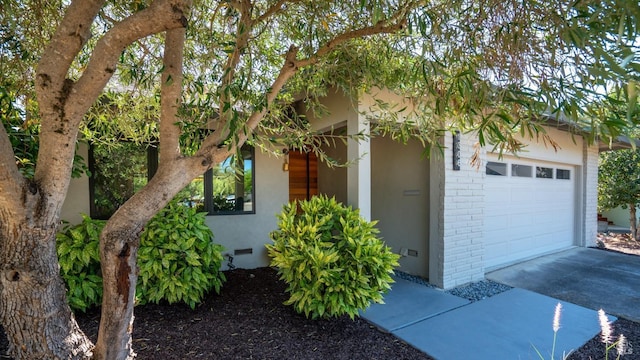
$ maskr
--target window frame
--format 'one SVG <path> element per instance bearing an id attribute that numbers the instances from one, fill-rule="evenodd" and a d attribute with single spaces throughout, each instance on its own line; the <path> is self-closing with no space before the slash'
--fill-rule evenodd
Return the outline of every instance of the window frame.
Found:
<path id="1" fill-rule="evenodd" d="M 554 179 L 554 174 L 555 172 L 553 167 L 544 166 L 540 165 L 536 165 L 535 177 L 538 179 Z M 550 170 L 550 176 L 540 176 L 540 174 L 545 173 L 547 172 L 543 170 Z"/>
<path id="2" fill-rule="evenodd" d="M 504 176 L 504 177 L 508 176 L 508 170 L 509 168 L 507 163 L 503 162 L 492 161 L 488 161 L 486 164 L 485 169 L 485 174 L 489 176 Z M 493 165 L 494 166 L 499 165 L 500 167 L 504 167 L 504 174 L 497 171 L 493 168 L 489 167 Z"/>
<path id="3" fill-rule="evenodd" d="M 251 194 L 252 210 L 231 210 L 215 211 L 214 200 L 214 180 L 213 169 L 207 170 L 204 174 L 204 185 L 205 211 L 207 216 L 230 215 L 249 215 L 256 214 L 256 205 L 255 200 L 256 196 L 255 167 L 255 147 L 244 144 L 240 151 L 245 150 L 249 150 L 251 157 Z"/>
<path id="4" fill-rule="evenodd" d="M 533 167 L 534 166 L 525 164 L 517 163 L 511 163 L 511 177 L 524 178 L 533 178 Z M 528 174 L 526 175 L 520 173 L 520 169 L 525 170 L 529 170 L 525 172 Z"/>
<path id="5" fill-rule="evenodd" d="M 571 180 L 571 173 L 572 173 L 571 169 L 568 169 L 556 168 L 555 174 L 556 176 L 555 178 L 558 180 Z M 561 172 L 564 173 L 568 174 L 568 177 L 562 177 L 558 176 Z"/>
<path id="6" fill-rule="evenodd" d="M 97 173 L 96 169 L 95 152 L 95 145 L 90 143 L 88 149 L 88 167 L 90 174 L 88 177 L 89 189 L 89 215 L 91 219 L 108 220 L 113 214 L 107 216 L 98 214 L 98 209 L 95 202 L 96 200 L 96 183 L 95 174 Z M 158 149 L 155 144 L 151 144 L 146 147 L 147 182 L 154 176 L 158 168 Z"/>

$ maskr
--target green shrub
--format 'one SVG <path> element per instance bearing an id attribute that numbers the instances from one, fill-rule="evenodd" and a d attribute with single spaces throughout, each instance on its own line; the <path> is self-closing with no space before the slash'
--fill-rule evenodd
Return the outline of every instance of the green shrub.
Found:
<path id="1" fill-rule="evenodd" d="M 295 310 L 313 318 L 328 318 L 348 314 L 352 319 L 373 302 L 381 303 L 383 294 L 391 288 L 393 268 L 398 265 L 398 256 L 376 236 L 380 233 L 375 227 L 376 222 L 369 222 L 360 217 L 358 210 L 353 210 L 325 196 L 319 196 L 307 201 L 299 202 L 301 213 L 298 215 L 298 203 L 292 203 L 285 205 L 282 213 L 278 215 L 278 229 L 270 234 L 274 245 L 266 245 L 271 261 L 271 265 L 277 267 L 281 278 L 287 283 L 290 297 L 285 304 L 294 306 Z"/>
<path id="2" fill-rule="evenodd" d="M 205 223 L 205 213 L 198 212 L 192 208 L 171 202 L 148 223 L 141 237 L 141 242 L 138 254 L 138 265 L 140 269 L 139 281 L 137 289 L 139 303 L 166 301 L 170 303 L 183 302 L 194 308 L 196 304 L 200 303 L 205 294 L 213 288 L 218 294 L 225 278 L 223 273 L 219 271 L 223 258 L 222 253 L 223 247 L 212 242 L 213 234 L 210 229 Z"/>
<path id="3" fill-rule="evenodd" d="M 198 213 L 194 209 L 171 202 L 149 222 L 141 236 L 141 243 L 138 252 L 139 279 L 136 291 L 138 304 L 165 300 L 170 303 L 183 302 L 193 308 L 201 301 L 206 292 L 214 288 L 218 293 L 225 278 L 223 273 L 219 271 L 223 258 L 221 252 L 223 247 L 212 242 L 213 234 L 205 223 L 205 213 Z M 83 214 L 83 222 L 78 225 L 65 227 L 57 236 L 57 249 L 62 275 L 68 290 L 67 294 L 70 307 L 74 310 L 86 311 L 89 307 L 100 305 L 102 298 L 102 282 L 99 251 L 99 235 L 107 221 L 92 219 Z"/>
<path id="4" fill-rule="evenodd" d="M 73 226 L 65 226 L 62 231 L 57 234 L 57 252 L 59 260 L 61 274 L 68 288 L 67 295 L 70 307 L 75 310 L 86 311 L 87 308 L 100 304 L 102 297 L 102 281 L 100 265 L 99 244 L 99 235 L 107 221 L 101 220 L 94 220 L 83 214 L 83 223 Z"/>

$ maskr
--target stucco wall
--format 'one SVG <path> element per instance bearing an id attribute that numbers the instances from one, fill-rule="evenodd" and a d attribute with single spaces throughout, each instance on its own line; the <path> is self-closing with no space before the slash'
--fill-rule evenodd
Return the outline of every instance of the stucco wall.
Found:
<path id="1" fill-rule="evenodd" d="M 372 189 L 371 193 L 372 201 L 372 220 L 378 220 L 378 227 L 385 242 L 392 248 L 395 253 L 401 253 L 401 249 L 407 249 L 407 253 L 400 260 L 400 270 L 412 274 L 428 278 L 429 274 L 428 265 L 429 261 L 428 242 L 429 196 L 428 182 L 429 172 L 429 161 L 421 156 L 424 149 L 418 140 L 409 141 L 406 145 L 385 137 L 372 138 L 371 148 L 372 168 Z"/>
<path id="2" fill-rule="evenodd" d="M 579 245 L 588 247 L 595 246 L 597 234 L 597 193 L 598 171 L 598 161 L 599 155 L 597 145 L 589 145 L 585 142 L 583 146 L 584 163 L 582 169 L 583 173 L 582 200 L 582 237 Z"/>
<path id="3" fill-rule="evenodd" d="M 83 174 L 80 178 L 72 178 L 69 187 L 66 198 L 61 211 L 61 219 L 69 222 L 72 224 L 77 224 L 81 222 L 82 218 L 81 214 L 90 215 L 89 184 L 89 177 Z M 84 158 L 86 163 L 88 164 L 88 145 L 83 143 L 79 145 L 78 154 Z"/>
<path id="4" fill-rule="evenodd" d="M 318 167 L 318 190 L 320 194 L 324 194 L 330 196 L 335 196 L 337 201 L 347 204 L 348 199 L 347 192 L 347 171 L 346 167 L 336 167 L 330 168 L 324 163 L 319 162 Z M 342 141 L 338 140 L 334 147 L 332 143 L 330 146 L 324 145 L 321 147 L 328 157 L 334 159 L 339 163 L 344 164 L 347 160 L 347 147 Z M 346 129 L 342 129 L 340 131 L 346 131 Z"/>
<path id="5" fill-rule="evenodd" d="M 319 99 L 320 104 L 325 107 L 326 113 L 316 115 L 311 111 L 301 106 L 298 110 L 299 113 L 307 117 L 312 126 L 313 130 L 321 132 L 329 131 L 332 128 L 344 127 L 349 119 L 357 119 L 358 115 L 356 109 L 357 104 L 342 92 L 336 89 L 328 89 L 327 96 Z"/>
<path id="6" fill-rule="evenodd" d="M 601 214 L 609 220 L 607 221 L 613 221 L 614 225 L 627 228 L 630 228 L 630 212 L 629 208 L 624 209 L 621 207 L 613 209 L 601 212 Z M 640 206 L 636 210 L 637 217 L 636 222 L 640 217 Z"/>
<path id="7" fill-rule="evenodd" d="M 206 221 L 207 225 L 212 228 L 215 237 L 214 242 L 223 245 L 225 249 L 224 254 L 230 254 L 234 257 L 233 264 L 240 268 L 252 268 L 268 266 L 269 262 L 264 244 L 270 242 L 269 232 L 276 229 L 277 225 L 276 214 L 282 211 L 282 206 L 288 202 L 288 173 L 282 170 L 283 159 L 262 152 L 256 149 L 255 158 L 255 199 L 256 214 L 230 215 L 215 215 L 207 216 Z M 252 254 L 234 255 L 234 250 L 251 248 Z M 227 269 L 226 260 L 222 269 Z"/>

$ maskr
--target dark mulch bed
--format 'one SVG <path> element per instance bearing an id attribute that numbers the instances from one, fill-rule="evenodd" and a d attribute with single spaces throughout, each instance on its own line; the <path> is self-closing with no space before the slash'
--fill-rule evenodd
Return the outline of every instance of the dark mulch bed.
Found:
<path id="1" fill-rule="evenodd" d="M 212 294 L 195 310 L 179 305 L 157 305 L 153 304 L 136 307 L 133 344 L 139 359 L 356 359 L 433 359 L 390 335 L 379 331 L 360 318 L 353 321 L 348 317 L 329 320 L 310 320 L 294 312 L 292 308 L 282 304 L 287 298 L 284 284 L 278 279 L 274 270 L 268 267 L 252 270 L 237 269 L 226 273 L 227 279 L 220 295 Z M 95 341 L 100 317 L 98 311 L 78 316 L 80 327 Z M 6 339 L 0 335 L 0 354 L 6 353 Z"/>
<path id="2" fill-rule="evenodd" d="M 628 360 L 635 359 L 640 359 L 640 324 L 621 318 L 613 323 L 612 327 L 614 340 L 622 333 L 627 338 L 629 347 L 625 355 L 621 356 L 620 359 Z M 590 360 L 605 359 L 605 345 L 602 341 L 599 335 L 590 340 L 578 350 L 570 354 L 567 360 Z M 608 359 L 616 359 L 618 354 L 615 348 L 609 351 Z M 561 336 L 562 328 L 558 333 L 559 338 Z"/>

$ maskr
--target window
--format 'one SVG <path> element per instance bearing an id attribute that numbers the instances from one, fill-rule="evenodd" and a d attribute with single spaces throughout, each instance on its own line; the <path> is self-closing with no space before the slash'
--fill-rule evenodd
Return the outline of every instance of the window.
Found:
<path id="1" fill-rule="evenodd" d="M 512 176 L 515 177 L 532 177 L 532 166 L 527 165 L 513 164 L 512 165 Z"/>
<path id="2" fill-rule="evenodd" d="M 486 167 L 486 175 L 506 176 L 507 174 L 507 165 L 506 163 L 494 162 L 488 161 Z"/>
<path id="3" fill-rule="evenodd" d="M 89 156 L 90 182 L 90 216 L 96 219 L 107 219 L 136 192 L 144 186 L 157 170 L 158 160 L 158 151 L 156 147 L 144 148 L 136 144 L 124 142 L 115 147 L 91 146 Z M 175 196 L 181 204 L 212 214 L 246 214 L 255 213 L 254 165 L 254 151 L 252 147 L 246 146 L 239 151 L 240 156 L 233 156 L 194 180 Z"/>
<path id="4" fill-rule="evenodd" d="M 89 179 L 90 216 L 95 219 L 108 219 L 116 210 L 145 185 L 157 168 L 157 148 L 151 146 L 147 148 L 128 142 L 123 142 L 117 145 L 103 146 L 91 145 L 89 152 L 89 168 L 91 175 Z"/>
<path id="5" fill-rule="evenodd" d="M 205 207 L 209 214 L 250 214 L 255 213 L 255 209 L 254 148 L 247 146 L 243 146 L 237 156 L 233 156 L 227 159 L 223 162 L 205 173 L 204 178 L 204 192 L 206 200 Z"/>
<path id="6" fill-rule="evenodd" d="M 536 166 L 536 178 L 549 178 L 549 179 L 553 178 L 553 168 Z"/>
<path id="7" fill-rule="evenodd" d="M 556 169 L 556 179 L 566 180 L 570 180 L 570 178 L 571 170 L 561 169 Z"/>

